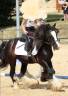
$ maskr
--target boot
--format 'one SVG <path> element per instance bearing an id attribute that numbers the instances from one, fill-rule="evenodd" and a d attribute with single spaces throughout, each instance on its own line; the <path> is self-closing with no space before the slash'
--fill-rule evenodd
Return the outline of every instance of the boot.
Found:
<path id="1" fill-rule="evenodd" d="M 25 48 L 28 53 L 28 55 L 31 55 L 32 51 L 32 46 L 33 40 L 30 38 L 29 37 L 27 41 L 26 39 L 26 43 Z"/>

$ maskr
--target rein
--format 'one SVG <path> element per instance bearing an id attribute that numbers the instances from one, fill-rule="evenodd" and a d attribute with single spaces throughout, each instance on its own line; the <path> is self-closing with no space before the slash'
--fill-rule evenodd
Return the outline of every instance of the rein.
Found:
<path id="1" fill-rule="evenodd" d="M 50 43 L 48 42 L 44 42 L 44 44 L 50 45 Z"/>
<path id="2" fill-rule="evenodd" d="M 17 47 L 18 48 L 19 48 L 25 44 L 23 44 Z"/>

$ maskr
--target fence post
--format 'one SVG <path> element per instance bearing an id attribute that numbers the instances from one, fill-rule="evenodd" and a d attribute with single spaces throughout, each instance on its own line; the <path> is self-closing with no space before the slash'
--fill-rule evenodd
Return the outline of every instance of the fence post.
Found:
<path id="1" fill-rule="evenodd" d="M 20 34 L 19 33 L 20 22 L 19 17 L 19 0 L 16 0 L 16 34 L 18 38 Z"/>

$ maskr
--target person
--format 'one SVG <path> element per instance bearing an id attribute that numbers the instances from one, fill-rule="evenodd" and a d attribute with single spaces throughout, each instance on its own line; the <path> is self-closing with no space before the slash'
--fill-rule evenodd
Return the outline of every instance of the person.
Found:
<path id="1" fill-rule="evenodd" d="M 68 0 L 66 0 L 64 4 L 63 3 L 63 8 L 64 16 L 64 20 L 67 21 L 68 19 Z"/>
<path id="2" fill-rule="evenodd" d="M 59 2 L 60 5 L 61 3 L 64 15 L 64 19 L 65 21 L 68 20 L 68 0 L 61 0 L 57 1 Z"/>
<path id="3" fill-rule="evenodd" d="M 28 36 L 30 32 L 31 31 L 33 31 L 34 33 L 35 29 L 36 28 L 42 24 L 43 23 L 45 23 L 45 19 L 47 18 L 46 6 L 45 5 L 45 0 L 25 0 L 22 4 L 21 8 L 20 6 L 20 11 L 23 15 L 23 19 L 21 24 L 21 28 L 24 34 L 26 34 Z M 27 45 L 29 45 L 32 43 L 32 39 L 30 38 L 28 41 Z M 29 50 L 28 51 L 29 47 L 29 46 L 27 48 L 28 52 Z M 30 30 L 30 29 L 31 29 L 32 30 Z"/>

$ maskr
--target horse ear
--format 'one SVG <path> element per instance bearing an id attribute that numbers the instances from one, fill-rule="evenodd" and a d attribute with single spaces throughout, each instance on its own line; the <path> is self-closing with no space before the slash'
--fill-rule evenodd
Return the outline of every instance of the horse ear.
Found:
<path id="1" fill-rule="evenodd" d="M 53 27 L 57 26 L 56 25 L 56 23 L 54 23 Z"/>

